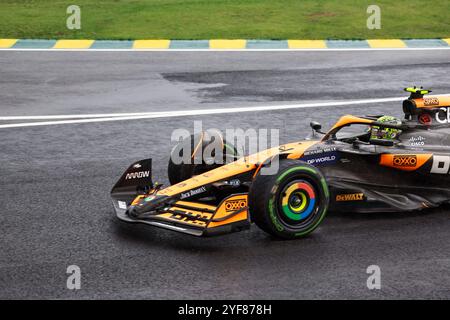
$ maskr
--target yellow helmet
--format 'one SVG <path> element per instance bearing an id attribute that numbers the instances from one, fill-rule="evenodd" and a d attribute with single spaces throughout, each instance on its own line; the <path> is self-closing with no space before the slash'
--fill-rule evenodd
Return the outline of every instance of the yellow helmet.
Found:
<path id="1" fill-rule="evenodd" d="M 393 140 L 397 138 L 401 133 L 402 132 L 400 129 L 392 128 L 381 127 L 377 125 L 373 125 L 372 127 L 371 134 L 371 140 L 379 139 L 384 140 Z M 397 125 L 401 125 L 402 124 L 401 120 L 395 117 L 391 116 L 383 116 L 379 118 L 378 117 L 377 122 Z"/>

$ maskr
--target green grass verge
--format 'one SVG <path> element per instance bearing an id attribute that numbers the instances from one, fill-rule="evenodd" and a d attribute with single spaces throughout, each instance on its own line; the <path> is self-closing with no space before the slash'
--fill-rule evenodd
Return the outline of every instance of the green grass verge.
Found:
<path id="1" fill-rule="evenodd" d="M 0 38 L 30 38 L 75 39 L 79 38 L 98 39 L 207 39 L 216 38 L 275 39 L 356 39 L 379 38 L 450 38 L 450 1 L 446 0 L 424 2 L 417 0 L 277 0 L 64 0 L 0 0 Z M 75 31 L 66 29 L 66 8 L 73 3 L 81 7 L 82 29 Z M 380 5 L 382 12 L 382 30 L 368 30 L 366 26 L 367 7 L 372 4 Z"/>

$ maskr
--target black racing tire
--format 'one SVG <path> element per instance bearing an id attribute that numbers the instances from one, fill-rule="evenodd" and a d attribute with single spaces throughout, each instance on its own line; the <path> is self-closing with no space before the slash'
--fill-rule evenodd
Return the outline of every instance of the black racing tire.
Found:
<path id="1" fill-rule="evenodd" d="M 197 164 L 191 163 L 193 162 L 176 164 L 172 161 L 174 154 L 178 152 L 178 156 L 183 157 L 183 150 L 181 147 L 185 144 L 190 144 L 190 150 L 194 153 L 201 142 L 203 148 L 205 148 L 208 144 L 213 143 L 209 140 L 205 140 L 203 133 L 196 135 L 192 135 L 176 145 L 172 150 L 169 160 L 168 167 L 168 178 L 171 185 L 173 185 L 197 175 L 221 166 L 219 165 L 206 163 L 205 159 L 201 158 L 201 163 Z M 213 154 L 214 158 L 221 158 L 223 164 L 227 160 L 226 156 L 230 156 L 234 159 L 237 159 L 238 155 L 237 150 L 222 137 L 223 149 L 220 154 Z"/>
<path id="2" fill-rule="evenodd" d="M 178 183 L 189 178 L 191 169 L 191 164 L 187 164 L 183 163 L 178 164 L 174 163 L 173 158 L 174 154 L 178 152 L 178 154 L 181 158 L 183 155 L 183 149 L 180 149 L 183 143 L 188 143 L 188 139 L 191 141 L 191 151 L 195 147 L 195 143 L 196 137 L 193 135 L 183 141 L 178 143 L 172 150 L 169 158 L 168 169 L 168 178 L 171 185 L 177 184 Z"/>
<path id="3" fill-rule="evenodd" d="M 294 239 L 303 237 L 314 231 L 321 223 L 327 212 L 329 201 L 329 190 L 324 177 L 317 168 L 299 160 L 283 159 L 279 161 L 277 174 L 263 175 L 259 171 L 253 181 L 249 191 L 249 207 L 251 220 L 264 231 L 275 237 L 285 239 Z"/>

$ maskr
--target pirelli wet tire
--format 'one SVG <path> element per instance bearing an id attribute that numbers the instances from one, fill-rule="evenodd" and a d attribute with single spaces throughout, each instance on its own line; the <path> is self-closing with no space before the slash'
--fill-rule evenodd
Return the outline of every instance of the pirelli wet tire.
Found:
<path id="1" fill-rule="evenodd" d="M 227 143 L 223 137 L 218 134 L 208 134 L 206 131 L 196 135 L 192 135 L 176 145 L 172 150 L 169 160 L 168 167 L 168 177 L 171 185 L 175 184 L 220 166 L 228 161 L 237 159 L 238 152 L 232 145 Z M 184 156 L 185 149 L 190 153 Z M 211 155 L 205 159 L 205 154 Z M 220 148 L 216 148 L 218 145 Z M 221 150 L 216 152 L 219 149 Z"/>
<path id="2" fill-rule="evenodd" d="M 329 191 L 325 179 L 318 169 L 299 160 L 284 159 L 279 161 L 279 168 L 276 174 L 269 175 L 265 175 L 260 171 L 254 179 L 249 192 L 249 206 L 251 219 L 259 228 L 276 237 L 286 239 L 293 239 L 302 237 L 308 235 L 319 226 L 326 214 L 329 202 Z"/>

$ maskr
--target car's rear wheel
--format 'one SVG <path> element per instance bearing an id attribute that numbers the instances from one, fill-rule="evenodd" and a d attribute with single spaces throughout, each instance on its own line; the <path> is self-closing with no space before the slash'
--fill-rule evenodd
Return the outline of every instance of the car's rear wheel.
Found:
<path id="1" fill-rule="evenodd" d="M 226 142 L 224 138 L 218 135 L 211 136 L 204 132 L 196 135 L 192 135 L 176 145 L 172 150 L 169 160 L 168 167 L 168 175 L 169 181 L 172 185 L 218 167 L 226 163 L 226 161 L 235 160 L 238 156 L 237 150 L 230 144 Z M 216 142 L 220 144 L 220 152 L 216 152 L 212 147 L 211 157 L 206 160 L 202 151 L 209 146 Z M 185 150 L 189 150 L 190 154 L 188 157 L 184 157 Z M 185 159 L 188 161 L 174 161 L 174 159 Z M 216 141 L 217 138 L 221 141 Z"/>
<path id="2" fill-rule="evenodd" d="M 328 208 L 329 198 L 329 192 L 325 179 L 318 169 L 304 162 L 297 160 L 284 159 L 280 160 L 278 170 L 276 174 L 268 175 L 264 175 L 259 172 L 252 183 L 249 193 L 249 207 L 252 221 L 262 229 L 273 236 L 285 239 L 293 239 L 305 236 L 309 234 L 319 226 L 326 214 Z"/>

